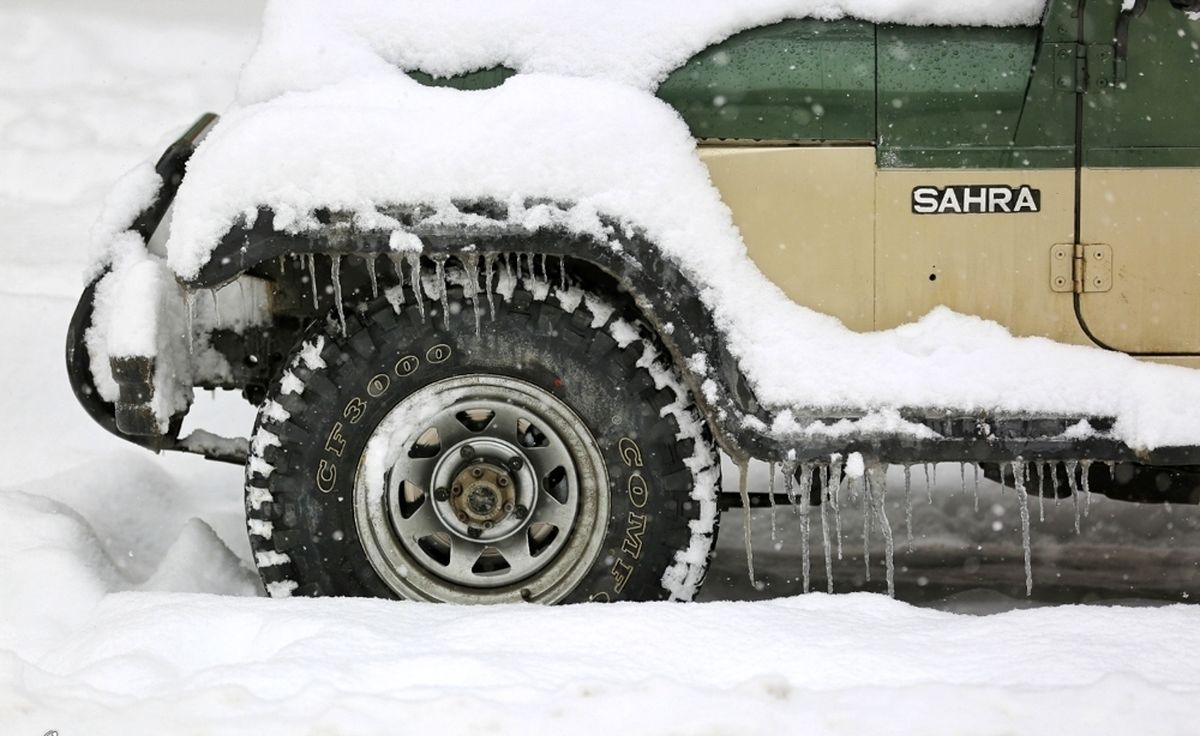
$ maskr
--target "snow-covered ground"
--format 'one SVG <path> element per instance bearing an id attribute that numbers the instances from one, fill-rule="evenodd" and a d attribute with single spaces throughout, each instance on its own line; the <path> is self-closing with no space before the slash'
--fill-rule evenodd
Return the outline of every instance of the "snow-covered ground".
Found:
<path id="1" fill-rule="evenodd" d="M 0 378 L 0 470 L 0 734 L 277 733 L 755 733 L 1188 733 L 1200 692 L 1200 611 L 1194 607 L 1045 607 L 977 617 L 950 611 L 1014 608 L 1005 596 L 967 590 L 997 578 L 1006 592 L 1020 587 L 1020 548 L 1013 499 L 986 483 L 981 512 L 943 469 L 936 505 L 917 504 L 918 553 L 898 556 L 900 593 L 914 599 L 933 588 L 958 591 L 933 610 L 866 594 L 803 597 L 759 602 L 474 609 L 362 600 L 269 600 L 261 597 L 243 533 L 240 469 L 183 457 L 154 457 L 104 434 L 75 406 L 62 365 L 62 341 L 85 267 L 88 229 L 111 182 L 207 109 L 222 110 L 232 97 L 238 68 L 253 46 L 259 6 L 251 1 L 6 0 L 0 10 Z M 1048 506 L 1046 523 L 1035 523 L 1035 590 L 1052 599 L 1056 581 L 1106 597 L 1197 591 L 1197 514 L 1190 509 L 1134 509 L 1099 498 L 1073 542 L 1073 508 Z M 784 508 L 774 544 L 766 511 L 756 521 L 762 595 L 796 592 L 796 519 Z M 745 581 L 736 517 L 730 519 L 707 598 L 731 595 Z M 847 534 L 847 557 L 834 568 L 839 590 L 880 589 L 877 553 L 874 584 L 861 581 L 860 538 Z M 200 401 L 196 412 L 228 433 L 244 431 L 250 413 L 229 402 Z M 1080 570 L 1121 569 L 1120 552 L 1138 537 L 1148 542 L 1134 562 L 1099 586 Z M 894 484 L 889 512 L 903 550 L 903 510 Z M 812 563 L 823 586 L 820 550 Z"/>

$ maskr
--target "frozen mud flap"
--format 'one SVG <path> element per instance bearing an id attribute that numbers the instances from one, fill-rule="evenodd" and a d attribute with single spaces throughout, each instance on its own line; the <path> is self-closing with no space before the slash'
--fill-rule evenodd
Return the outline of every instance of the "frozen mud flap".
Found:
<path id="1" fill-rule="evenodd" d="M 156 436 L 162 434 L 152 406 L 154 396 L 155 370 L 155 358 L 146 356 L 113 356 L 110 360 L 110 367 L 112 374 L 120 389 L 120 395 L 115 407 L 117 428 L 123 435 Z"/>

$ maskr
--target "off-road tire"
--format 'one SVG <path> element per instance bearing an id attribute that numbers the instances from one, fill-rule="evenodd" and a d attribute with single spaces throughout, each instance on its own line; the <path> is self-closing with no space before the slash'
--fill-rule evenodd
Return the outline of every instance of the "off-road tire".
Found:
<path id="1" fill-rule="evenodd" d="M 270 595 L 403 597 L 379 575 L 359 539 L 352 483 L 369 437 L 389 411 L 411 394 L 444 379 L 467 374 L 489 374 L 522 381 L 551 393 L 574 411 L 591 432 L 607 475 L 607 516 L 596 526 L 602 542 L 574 588 L 539 600 L 553 601 L 686 599 L 694 593 L 706 567 L 716 529 L 714 491 L 719 485 L 719 458 L 707 428 L 653 334 L 629 310 L 613 309 L 592 294 L 582 299 L 542 283 L 542 301 L 521 284 L 506 299 L 496 294 L 493 315 L 479 294 L 483 315 L 477 336 L 473 302 L 456 286 L 448 287 L 449 327 L 436 299 L 419 310 L 409 290 L 403 306 L 384 303 L 348 316 L 345 335 L 334 318 L 311 326 L 279 373 L 257 418 L 246 475 L 246 508 L 251 545 L 266 590 Z M 356 423 L 348 421 L 363 401 L 367 406 Z M 416 357 L 401 369 L 396 366 L 403 355 Z M 631 456 L 629 440 L 635 441 L 640 457 Z M 646 482 L 644 491 L 631 479 L 635 474 Z M 407 595 L 437 601 L 439 595 Z M 340 458 L 329 450 L 342 445 Z M 421 367 L 401 376 L 415 362 Z"/>

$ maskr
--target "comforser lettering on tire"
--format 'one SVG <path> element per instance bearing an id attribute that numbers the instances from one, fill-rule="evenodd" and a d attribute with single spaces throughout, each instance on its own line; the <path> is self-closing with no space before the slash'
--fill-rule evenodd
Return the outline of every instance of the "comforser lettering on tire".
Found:
<path id="1" fill-rule="evenodd" d="M 630 511 L 627 515 L 625 528 L 619 555 L 615 560 L 610 570 L 614 583 L 614 592 L 621 593 L 635 569 L 642 552 L 643 540 L 647 524 L 646 515 Z M 618 451 L 622 461 L 632 471 L 627 479 L 626 487 L 630 503 L 635 507 L 640 509 L 645 507 L 649 497 L 649 488 L 639 469 L 643 466 L 643 453 L 638 444 L 630 437 L 622 437 L 618 443 Z"/>

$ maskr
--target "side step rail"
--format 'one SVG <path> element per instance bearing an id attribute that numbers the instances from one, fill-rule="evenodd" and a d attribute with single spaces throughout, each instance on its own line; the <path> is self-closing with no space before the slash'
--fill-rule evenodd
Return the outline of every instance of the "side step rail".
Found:
<path id="1" fill-rule="evenodd" d="M 1200 447 L 1189 446 L 1134 449 L 1113 434 L 1114 420 L 1108 417 L 1032 416 L 1012 416 L 981 414 L 957 414 L 934 417 L 901 414 L 904 431 L 870 431 L 870 423 L 858 418 L 836 417 L 816 418 L 796 423 L 804 429 L 796 434 L 770 437 L 775 461 L 815 462 L 826 461 L 833 455 L 848 456 L 854 452 L 889 464 L 913 464 L 943 462 L 989 463 L 995 464 L 1022 461 L 1029 463 L 1088 459 L 1099 462 L 1121 462 L 1163 466 L 1200 465 Z"/>

